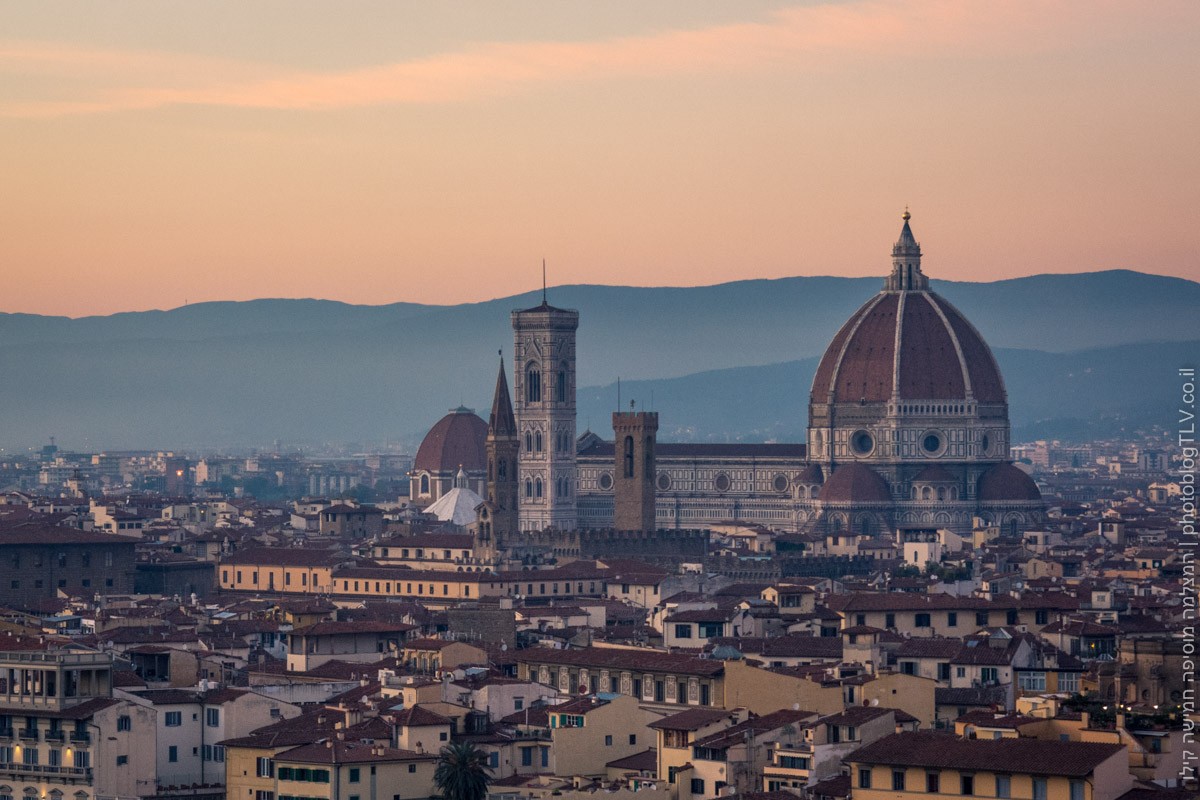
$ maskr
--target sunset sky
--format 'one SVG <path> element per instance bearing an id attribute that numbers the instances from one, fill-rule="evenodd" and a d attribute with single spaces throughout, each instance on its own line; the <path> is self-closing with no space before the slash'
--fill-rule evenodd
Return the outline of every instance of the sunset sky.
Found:
<path id="1" fill-rule="evenodd" d="M 207 0 L 88 3 L 35 1 L 0 5 L 0 260 L 5 278 L 0 310 L 77 316 L 256 297 L 316 297 L 360 303 L 477 301 L 532 289 L 547 258 L 551 284 L 692 285 L 795 275 L 884 275 L 906 204 L 933 278 L 992 280 L 1039 273 L 1123 268 L 1200 279 L 1200 87 L 1200 3 L 1075 1 L 740 2 L 615 0 L 418 3 Z"/>

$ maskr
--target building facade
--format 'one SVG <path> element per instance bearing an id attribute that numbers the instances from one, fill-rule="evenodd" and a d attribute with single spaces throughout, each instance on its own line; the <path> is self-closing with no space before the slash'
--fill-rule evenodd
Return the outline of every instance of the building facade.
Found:
<path id="1" fill-rule="evenodd" d="M 577 506 L 576 429 L 576 361 L 575 340 L 579 317 L 578 311 L 555 308 L 544 301 L 537 307 L 513 312 L 515 416 L 520 443 L 519 460 L 519 525 L 521 530 L 575 530 L 578 526 Z"/>

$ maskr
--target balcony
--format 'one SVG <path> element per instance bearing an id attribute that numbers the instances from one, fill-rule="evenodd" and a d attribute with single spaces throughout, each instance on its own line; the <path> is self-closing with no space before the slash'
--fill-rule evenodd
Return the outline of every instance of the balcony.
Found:
<path id="1" fill-rule="evenodd" d="M 72 743 L 85 744 L 90 744 L 91 740 L 91 734 L 85 731 L 73 731 L 70 735 L 70 740 Z"/>
<path id="2" fill-rule="evenodd" d="M 0 728 L 0 740 L 11 740 L 14 736 L 14 729 L 10 726 L 6 727 Z"/>
<path id="3" fill-rule="evenodd" d="M 85 768 L 42 765 L 33 765 L 13 762 L 15 763 L 0 763 L 0 775 L 12 775 L 22 779 L 32 775 L 38 775 L 61 780 L 84 781 L 91 781 L 93 772 L 91 768 Z"/>
<path id="4" fill-rule="evenodd" d="M 37 742 L 39 739 L 39 731 L 35 728 L 22 728 L 19 732 L 19 738 L 24 741 L 28 741 Z"/>
<path id="5" fill-rule="evenodd" d="M 65 739 L 65 733 L 61 730 L 49 730 L 45 732 L 45 740 L 48 742 L 63 742 Z"/>

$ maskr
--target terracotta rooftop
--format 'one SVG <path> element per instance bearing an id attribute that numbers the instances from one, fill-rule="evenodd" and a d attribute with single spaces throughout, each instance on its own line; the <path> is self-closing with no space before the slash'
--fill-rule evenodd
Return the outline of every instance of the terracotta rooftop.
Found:
<path id="1" fill-rule="evenodd" d="M 895 765 L 963 770 L 993 771 L 1050 776 L 1085 777 L 1093 772 L 1100 764 L 1125 750 L 1124 745 L 1015 738 L 984 740 L 967 740 L 939 732 L 912 732 L 891 735 L 864 747 L 846 757 L 847 762 L 870 764 Z"/>

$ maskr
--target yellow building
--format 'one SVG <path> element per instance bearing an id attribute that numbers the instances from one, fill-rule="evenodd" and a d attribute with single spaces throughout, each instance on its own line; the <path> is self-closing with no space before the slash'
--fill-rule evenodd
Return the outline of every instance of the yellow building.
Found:
<path id="1" fill-rule="evenodd" d="M 411 800 L 433 796 L 436 792 L 433 780 L 437 756 L 431 753 L 420 753 L 336 737 L 291 749 L 276 755 L 272 765 L 274 774 L 274 797 L 278 800 Z"/>
<path id="2" fill-rule="evenodd" d="M 359 722 L 354 714 L 331 709 L 321 709 L 259 729 L 247 736 L 219 742 L 225 749 L 225 768 L 226 797 L 250 800 L 265 798 L 276 791 L 274 759 L 279 754 L 319 739 L 336 737 L 338 730 L 345 730 L 355 741 L 387 746 L 391 744 L 392 726 L 376 719 Z"/>
<path id="3" fill-rule="evenodd" d="M 939 732 L 896 733 L 848 755 L 854 800 L 928 800 L 929 796 L 955 797 L 1021 798 L 1025 800 L 1115 800 L 1133 787 L 1125 747 L 1111 744 L 1007 738 L 974 741 Z"/>
<path id="4" fill-rule="evenodd" d="M 974 633 L 983 628 L 999 626 L 1021 626 L 1034 633 L 1060 620 L 1078 606 L 1078 601 L 1059 595 L 1051 597 L 1028 596 L 1023 598 L 1001 597 L 991 600 L 974 597 L 960 597 L 943 594 L 927 594 L 865 592 L 830 596 L 828 606 L 841 617 L 843 627 L 866 626 L 895 631 L 906 636 L 929 637 L 935 636 L 960 637 Z"/>
<path id="5" fill-rule="evenodd" d="M 651 733 L 646 727 L 657 715 L 643 708 L 632 697 L 619 697 L 610 700 L 589 696 L 574 699 L 548 709 L 548 718 L 554 774 L 561 776 L 579 776 L 604 777 L 608 762 L 644 751 L 650 745 Z"/>
<path id="6" fill-rule="evenodd" d="M 334 568 L 342 559 L 332 551 L 307 548 L 280 548 L 258 547 L 237 552 L 222 559 L 218 567 L 218 582 L 222 591 L 249 591 L 288 594 L 328 594 L 331 590 L 331 577 Z"/>
<path id="7" fill-rule="evenodd" d="M 494 572 L 461 572 L 445 570 L 418 570 L 383 567 L 344 567 L 335 571 L 332 577 L 332 596 L 337 597 L 369 597 L 414 599 L 425 605 L 455 604 L 462 600 L 475 600 L 487 597 L 497 597 L 503 594 L 505 585 Z"/>
<path id="8" fill-rule="evenodd" d="M 679 712 L 650 723 L 649 728 L 657 734 L 656 753 L 657 766 L 656 774 L 661 784 L 673 798 L 679 797 L 678 773 L 691 761 L 693 744 L 696 740 L 725 729 L 744 721 L 748 714 L 746 708 L 728 711 L 720 709 L 694 708 Z"/>
<path id="9" fill-rule="evenodd" d="M 766 670 L 737 661 L 725 662 L 724 683 L 725 704 L 727 708 L 745 707 L 756 713 L 769 713 L 783 707 L 796 706 L 823 714 L 834 714 L 847 707 L 866 704 L 902 710 L 919 720 L 923 726 L 931 726 L 935 716 L 935 680 L 918 676 L 895 673 L 863 674 L 840 677 L 823 674 L 814 679 L 810 674 L 783 670 Z"/>

